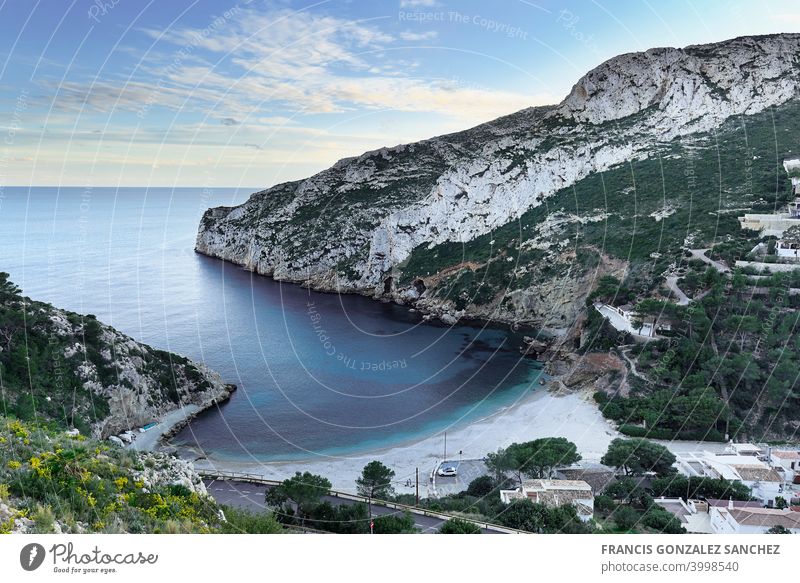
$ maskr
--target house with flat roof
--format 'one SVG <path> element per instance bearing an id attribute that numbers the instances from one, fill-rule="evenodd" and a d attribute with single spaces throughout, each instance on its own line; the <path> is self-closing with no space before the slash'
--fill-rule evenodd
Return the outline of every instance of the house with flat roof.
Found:
<path id="1" fill-rule="evenodd" d="M 676 466 L 679 472 L 690 477 L 695 476 L 715 478 L 741 482 L 750 488 L 753 496 L 762 502 L 762 505 L 771 506 L 775 504 L 775 497 L 784 496 L 786 481 L 783 474 L 755 455 L 730 453 L 716 453 L 704 451 L 683 453 L 676 456 Z"/>
<path id="2" fill-rule="evenodd" d="M 789 482 L 793 481 L 795 476 L 800 472 L 800 452 L 793 450 L 779 450 L 775 449 L 769 451 L 769 461 L 776 470 L 783 472 L 785 480 Z"/>
<path id="3" fill-rule="evenodd" d="M 621 332 L 630 333 L 636 339 L 642 339 L 659 338 L 659 333 L 670 331 L 672 324 L 667 318 L 655 318 L 651 316 L 643 316 L 637 313 L 635 306 L 628 304 L 617 306 L 596 302 L 593 307 L 616 329 Z"/>
<path id="4" fill-rule="evenodd" d="M 585 522 L 593 519 L 594 497 L 591 486 L 583 480 L 568 480 L 536 479 L 523 481 L 521 486 L 513 490 L 500 490 L 500 496 L 502 501 L 507 504 L 520 499 L 528 499 L 535 503 L 543 504 L 549 507 L 556 507 L 568 504 L 575 505 L 579 519 Z"/>
<path id="5" fill-rule="evenodd" d="M 800 260 L 800 225 L 796 225 L 790 227 L 784 231 L 776 243 L 775 253 L 779 256 L 787 259 Z"/>
<path id="6" fill-rule="evenodd" d="M 654 502 L 675 516 L 681 523 L 688 533 L 703 534 L 710 534 L 715 532 L 711 519 L 713 510 L 722 508 L 737 509 L 764 509 L 763 504 L 756 501 L 747 501 L 712 499 L 697 500 L 693 499 L 685 500 L 681 498 L 668 498 L 662 497 L 654 500 Z"/>
<path id="7" fill-rule="evenodd" d="M 726 448 L 726 453 L 733 453 L 739 455 L 759 456 L 764 454 L 764 451 L 762 447 L 749 443 L 734 443 L 731 441 Z"/>
<path id="8" fill-rule="evenodd" d="M 800 159 L 789 159 L 784 161 L 783 166 L 791 181 L 792 191 L 795 196 L 795 200 L 789 203 L 785 211 L 766 214 L 747 214 L 738 218 L 741 229 L 759 231 L 762 236 L 774 236 L 780 238 L 787 229 L 800 224 Z"/>

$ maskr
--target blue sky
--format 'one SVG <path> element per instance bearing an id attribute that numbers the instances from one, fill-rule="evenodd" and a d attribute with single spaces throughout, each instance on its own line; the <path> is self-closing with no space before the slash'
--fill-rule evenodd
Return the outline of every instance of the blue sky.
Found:
<path id="1" fill-rule="evenodd" d="M 0 5 L 0 97 L 4 121 L 0 151 L 0 185 L 54 185 L 265 186 L 310 175 L 341 158 L 372 149 L 459 130 L 526 107 L 559 102 L 583 73 L 616 54 L 661 46 L 681 46 L 722 40 L 741 35 L 796 31 L 800 25 L 800 1 L 671 1 L 421 0 L 291 2 L 252 0 L 172 0 L 168 1 L 120 0 L 7 0 Z"/>

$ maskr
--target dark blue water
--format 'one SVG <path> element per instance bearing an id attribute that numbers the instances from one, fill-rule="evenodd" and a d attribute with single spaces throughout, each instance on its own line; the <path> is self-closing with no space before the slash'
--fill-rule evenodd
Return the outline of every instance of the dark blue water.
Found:
<path id="1" fill-rule="evenodd" d="M 539 372 L 515 350 L 521 340 L 507 331 L 464 326 L 449 327 L 426 323 L 405 308 L 356 296 L 314 293 L 291 284 L 281 284 L 193 252 L 196 227 L 205 207 L 242 202 L 250 192 L 227 189 L 98 189 L 6 188 L 0 196 L 0 270 L 8 271 L 28 296 L 79 312 L 91 314 L 142 341 L 205 362 L 240 388 L 229 402 L 201 415 L 176 437 L 178 443 L 196 445 L 218 457 L 267 460 L 298 459 L 313 455 L 335 455 L 385 447 L 441 432 L 448 427 L 482 417 L 514 402 L 532 387 Z"/>

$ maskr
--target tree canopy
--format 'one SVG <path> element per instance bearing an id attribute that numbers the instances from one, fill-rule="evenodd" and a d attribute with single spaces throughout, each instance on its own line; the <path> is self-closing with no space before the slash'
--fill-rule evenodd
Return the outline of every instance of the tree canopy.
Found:
<path id="1" fill-rule="evenodd" d="M 388 499 L 394 492 L 392 481 L 395 475 L 394 471 L 383 464 L 379 461 L 375 460 L 370 462 L 363 468 L 361 476 L 356 479 L 357 490 L 359 494 L 368 498 Z"/>
<path id="2" fill-rule="evenodd" d="M 267 490 L 264 501 L 270 506 L 283 509 L 288 511 L 287 504 L 292 504 L 296 506 L 298 515 L 302 518 L 310 514 L 314 507 L 318 505 L 322 497 L 329 492 L 331 485 L 330 481 L 322 476 L 316 475 L 306 471 L 305 473 L 296 472 L 294 476 L 284 481 L 279 485 Z"/>
<path id="3" fill-rule="evenodd" d="M 522 443 L 514 443 L 507 447 L 487 456 L 487 466 L 500 478 L 504 477 L 506 473 L 512 473 L 520 484 L 523 480 L 523 476 L 534 478 L 550 478 L 556 468 L 573 464 L 581 459 L 575 444 L 562 437 L 549 437 Z"/>
<path id="4" fill-rule="evenodd" d="M 505 507 L 498 517 L 501 524 L 509 527 L 536 533 L 582 533 L 590 531 L 590 527 L 584 523 L 578 518 L 576 508 L 571 504 L 554 507 L 549 507 L 543 504 L 533 502 L 527 499 L 513 501 Z"/>
<path id="5" fill-rule="evenodd" d="M 602 464 L 622 470 L 627 475 L 641 475 L 647 472 L 654 472 L 660 476 L 672 474 L 676 471 L 672 466 L 676 458 L 666 447 L 648 440 L 639 438 L 625 439 L 617 438 L 612 441 L 607 452 L 601 459 Z"/>

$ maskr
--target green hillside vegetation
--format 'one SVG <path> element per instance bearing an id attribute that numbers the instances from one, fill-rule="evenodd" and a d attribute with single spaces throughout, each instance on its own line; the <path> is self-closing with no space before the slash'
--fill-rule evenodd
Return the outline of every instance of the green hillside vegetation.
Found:
<path id="1" fill-rule="evenodd" d="M 637 304 L 642 313 L 669 318 L 673 325 L 671 337 L 631 347 L 630 353 L 636 360 L 637 370 L 647 377 L 645 383 L 633 377 L 634 391 L 627 397 L 596 395 L 604 414 L 622 424 L 623 431 L 629 434 L 661 438 L 677 437 L 722 440 L 727 433 L 731 438 L 767 439 L 795 435 L 800 425 L 800 394 L 797 390 L 797 371 L 800 364 L 800 297 L 788 293 L 800 280 L 799 273 L 775 274 L 766 279 L 752 280 L 738 270 L 729 277 L 709 268 L 702 271 L 690 268 L 680 283 L 704 297 L 684 308 L 669 302 L 646 300 Z"/>
<path id="2" fill-rule="evenodd" d="M 199 495 L 182 486 L 146 486 L 138 474 L 145 472 L 145 463 L 152 465 L 169 463 L 154 457 L 144 458 L 135 453 L 76 435 L 72 437 L 46 426 L 26 423 L 0 416 L 0 495 L 18 510 L 17 514 L 7 519 L 0 527 L 3 532 L 9 532 L 13 526 L 13 518 L 23 516 L 33 520 L 36 532 L 53 532 L 56 518 L 66 532 L 206 532 L 219 520 L 216 504 L 210 499 Z"/>
<path id="3" fill-rule="evenodd" d="M 138 390 L 149 390 L 149 400 L 157 399 L 177 404 L 181 401 L 175 371 L 180 370 L 200 388 L 208 387 L 208 382 L 200 371 L 186 358 L 140 344 L 128 354 L 141 360 L 141 371 L 156 381 L 145 387 L 133 387 L 128 379 L 120 376 L 116 363 L 115 331 L 102 324 L 92 315 L 83 316 L 72 312 L 57 310 L 50 305 L 23 297 L 18 287 L 11 282 L 7 273 L 0 272 L 0 388 L 2 392 L 2 414 L 11 415 L 23 420 L 52 420 L 61 428 L 75 427 L 88 434 L 93 423 L 109 415 L 108 401 L 85 387 L 76 373 L 81 365 L 93 365 L 97 369 L 98 380 L 104 387 L 119 385 Z M 80 347 L 68 356 L 68 349 Z"/>
<path id="4" fill-rule="evenodd" d="M 798 147 L 797 138 L 800 133 L 800 102 L 795 100 L 755 115 L 728 120 L 719 130 L 653 145 L 655 155 L 592 175 L 544 200 L 543 204 L 526 212 L 521 218 L 469 242 L 417 247 L 401 269 L 406 283 L 468 261 L 482 266 L 474 271 L 464 268 L 441 280 L 435 291 L 437 296 L 454 300 L 458 306 L 489 304 L 504 292 L 528 287 L 532 283 L 577 267 L 585 271 L 596 266 L 598 251 L 630 263 L 630 287 L 650 289 L 658 275 L 682 257 L 682 247 L 687 237 L 709 246 L 742 237 L 736 217 L 742 212 L 773 212 L 792 197 L 780 160 Z M 547 252 L 523 244 L 536 239 L 554 244 L 569 239 L 567 250 L 575 252 L 560 263 L 555 256 L 543 262 Z M 553 214 L 563 217 L 602 218 L 595 221 L 569 222 L 549 236 L 537 235 L 537 227 Z M 658 220 L 650 215 L 659 212 L 668 215 Z"/>
<path id="5" fill-rule="evenodd" d="M 57 428 L 55 423 L 29 423 L 0 415 L 0 533 L 11 532 L 17 519 L 32 520 L 29 532 L 48 533 L 275 533 L 284 531 L 271 514 L 255 515 L 241 510 L 219 507 L 214 500 L 199 489 L 172 481 L 177 478 L 200 480 L 178 460 L 164 454 L 140 453 L 77 435 L 69 435 Z"/>

